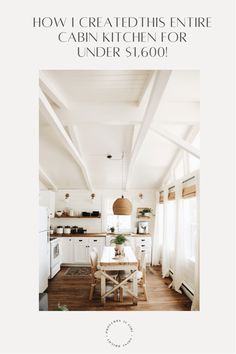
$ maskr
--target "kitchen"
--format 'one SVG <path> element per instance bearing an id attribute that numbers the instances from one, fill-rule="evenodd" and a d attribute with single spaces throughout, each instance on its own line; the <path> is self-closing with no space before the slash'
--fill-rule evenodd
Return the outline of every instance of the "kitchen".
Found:
<path id="1" fill-rule="evenodd" d="M 183 203 L 188 210 L 185 215 L 189 218 L 183 233 L 191 233 L 191 237 L 196 238 L 197 227 L 195 215 L 197 208 L 195 200 L 199 192 L 199 72 L 195 71 L 91 71 L 65 71 L 52 70 L 40 72 L 39 127 L 40 165 L 39 178 L 40 230 L 44 236 L 44 245 L 40 249 L 40 310 L 114 310 L 190 310 L 194 299 L 193 280 L 196 271 L 195 253 L 188 267 L 192 272 L 182 269 L 181 295 L 174 284 L 178 269 L 173 272 L 177 255 L 168 244 L 178 242 L 170 225 L 175 225 L 173 202 Z M 125 256 L 119 255 L 121 264 L 115 268 L 119 278 L 105 279 L 110 270 L 106 272 L 103 260 L 105 251 L 112 248 L 112 241 L 120 234 L 125 236 L 124 253 L 131 252 L 139 265 L 138 251 L 145 256 L 145 272 L 146 284 L 135 279 L 139 270 L 130 268 L 125 279 L 121 279 Z M 91 284 L 91 253 L 95 249 L 97 253 L 98 269 L 101 273 L 101 283 Z M 122 212 L 116 211 L 115 202 L 122 203 Z M 188 251 L 194 253 L 196 247 L 191 244 Z M 93 285 L 95 291 L 91 300 L 89 294 Z M 167 259 L 169 263 L 167 272 L 163 272 Z M 191 279 L 187 285 L 185 279 Z"/>

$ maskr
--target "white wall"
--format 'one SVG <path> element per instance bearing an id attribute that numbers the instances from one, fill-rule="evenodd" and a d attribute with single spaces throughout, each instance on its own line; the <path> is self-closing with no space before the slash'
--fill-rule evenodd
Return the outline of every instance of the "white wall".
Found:
<path id="1" fill-rule="evenodd" d="M 113 198 L 115 199 L 121 196 L 121 192 L 114 190 L 99 190 L 95 191 L 95 199 L 91 201 L 91 193 L 87 190 L 61 190 L 56 193 L 56 205 L 55 210 L 64 210 L 73 209 L 76 214 L 85 211 L 91 212 L 92 211 L 99 211 L 102 215 L 102 219 L 88 219 L 84 218 L 78 219 L 61 219 L 55 218 L 51 220 L 51 224 L 54 228 L 58 225 L 66 226 L 65 225 L 84 227 L 89 232 L 106 232 L 105 219 L 104 215 L 105 201 L 108 198 Z M 156 199 L 154 190 L 131 190 L 124 194 L 132 203 L 133 208 L 132 215 L 132 232 L 137 224 L 136 212 L 138 207 L 151 207 L 155 211 Z M 154 225 L 154 217 L 152 216 L 149 221 L 149 229 L 151 234 L 153 233 Z M 65 202 L 65 196 L 66 192 L 70 194 L 69 202 Z M 139 193 L 143 193 L 143 199 L 138 198 Z"/>

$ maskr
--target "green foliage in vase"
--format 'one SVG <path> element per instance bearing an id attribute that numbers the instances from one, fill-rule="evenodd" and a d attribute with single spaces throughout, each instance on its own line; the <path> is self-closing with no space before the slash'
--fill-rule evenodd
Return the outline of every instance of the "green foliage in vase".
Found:
<path id="1" fill-rule="evenodd" d="M 120 245 L 126 242 L 124 241 L 127 241 L 127 238 L 122 234 L 117 235 L 113 240 L 112 238 L 111 243 L 114 243 Z"/>

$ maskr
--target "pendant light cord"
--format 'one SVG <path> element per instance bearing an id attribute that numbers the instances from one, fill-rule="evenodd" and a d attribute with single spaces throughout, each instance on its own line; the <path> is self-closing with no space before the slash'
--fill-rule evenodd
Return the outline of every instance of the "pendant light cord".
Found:
<path id="1" fill-rule="evenodd" d="M 124 186 L 124 152 L 122 152 L 122 183 L 121 187 L 122 193 L 122 197 L 125 197 L 123 196 Z"/>

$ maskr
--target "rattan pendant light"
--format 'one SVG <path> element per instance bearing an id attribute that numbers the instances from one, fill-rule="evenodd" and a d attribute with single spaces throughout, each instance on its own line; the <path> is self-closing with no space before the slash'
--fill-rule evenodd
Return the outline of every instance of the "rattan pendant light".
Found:
<path id="1" fill-rule="evenodd" d="M 122 197 L 117 199 L 116 200 L 113 205 L 113 211 L 114 215 L 131 215 L 132 211 L 132 205 L 130 201 L 122 195 Z"/>
<path id="2" fill-rule="evenodd" d="M 114 203 L 113 204 L 113 211 L 114 215 L 131 215 L 132 211 L 132 205 L 130 201 L 122 195 L 120 198 L 116 199 Z M 123 188 L 123 165 L 124 153 L 122 153 L 122 190 Z"/>

